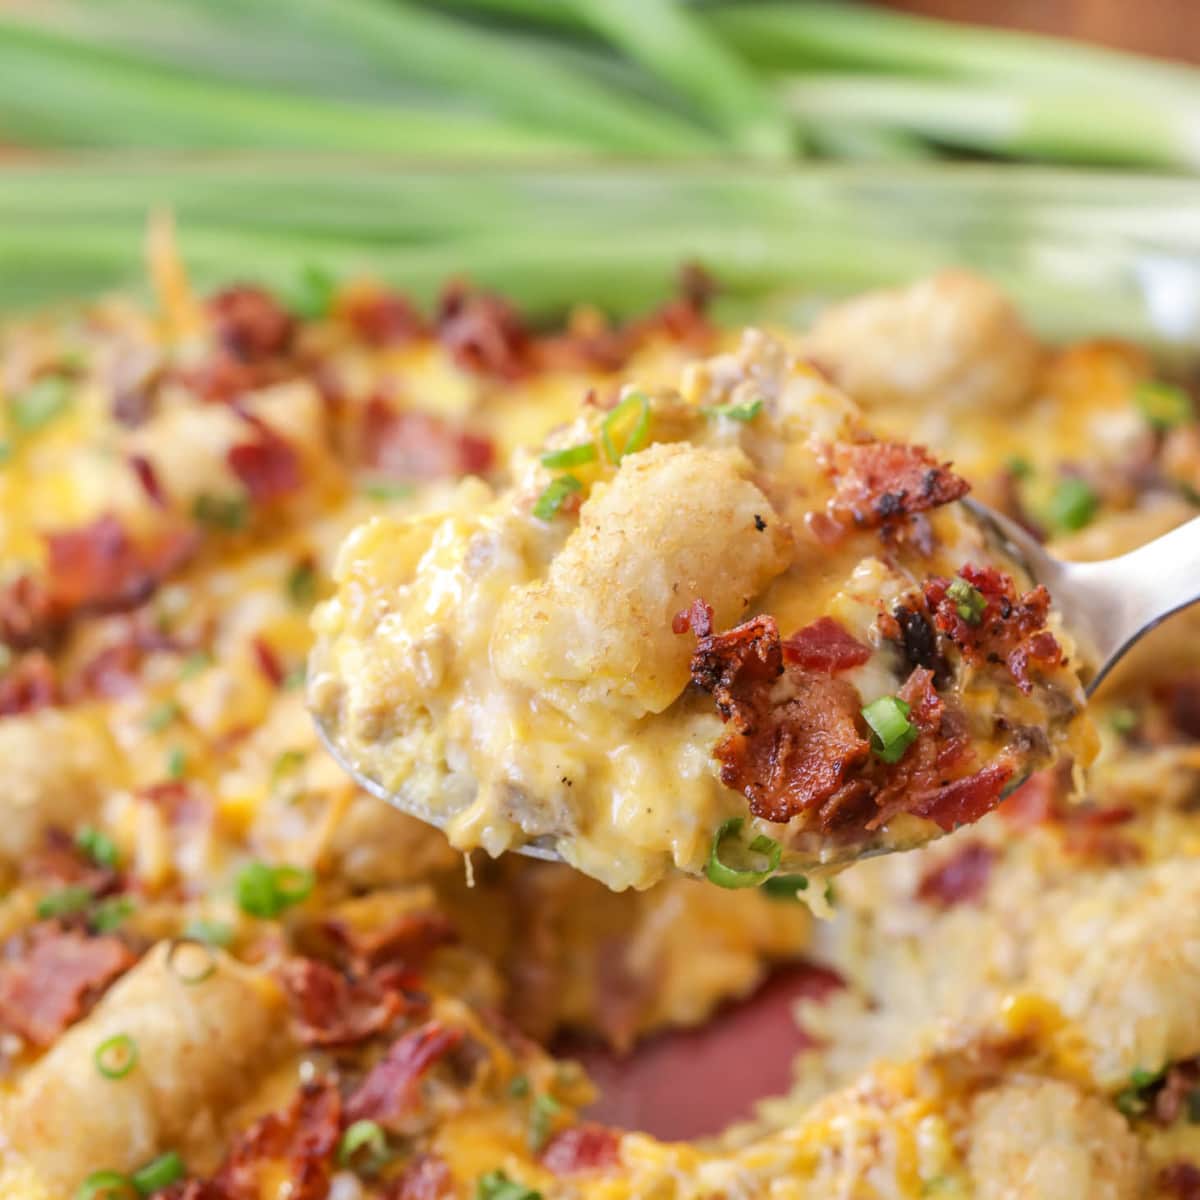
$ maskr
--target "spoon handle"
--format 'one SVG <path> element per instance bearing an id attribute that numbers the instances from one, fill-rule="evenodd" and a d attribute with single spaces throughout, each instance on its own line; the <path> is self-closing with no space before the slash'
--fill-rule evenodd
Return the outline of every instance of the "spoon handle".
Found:
<path id="1" fill-rule="evenodd" d="M 1060 599 L 1078 627 L 1087 632 L 1098 668 L 1087 689 L 1092 693 L 1119 658 L 1123 656 L 1136 641 L 1172 614 L 1200 600 L 1200 516 L 1128 554 L 1101 562 L 1064 564 L 1058 586 Z"/>

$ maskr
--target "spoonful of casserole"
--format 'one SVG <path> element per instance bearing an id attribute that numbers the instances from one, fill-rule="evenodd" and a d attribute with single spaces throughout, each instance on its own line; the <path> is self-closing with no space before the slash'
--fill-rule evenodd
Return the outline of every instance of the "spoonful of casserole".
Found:
<path id="1" fill-rule="evenodd" d="M 1079 655 L 1022 549 L 961 502 L 969 485 L 923 447 L 873 439 L 855 406 L 814 367 L 759 331 L 747 331 L 737 352 L 690 364 L 675 391 L 623 390 L 608 406 L 592 403 L 537 451 L 517 454 L 507 488 L 466 480 L 451 512 L 410 518 L 374 517 L 352 533 L 339 553 L 334 597 L 318 609 L 308 700 L 331 751 L 368 791 L 443 829 L 454 847 L 560 858 L 616 889 L 649 886 L 673 870 L 702 875 L 725 887 L 751 886 L 778 872 L 831 870 L 863 856 L 913 847 L 982 817 L 1028 774 L 1066 753 L 1085 763 L 1091 754 Z"/>

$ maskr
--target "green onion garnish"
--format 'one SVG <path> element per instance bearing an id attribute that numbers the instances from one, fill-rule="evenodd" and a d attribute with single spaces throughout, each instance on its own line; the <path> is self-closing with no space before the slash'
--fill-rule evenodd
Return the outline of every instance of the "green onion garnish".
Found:
<path id="1" fill-rule="evenodd" d="M 1191 398 L 1184 389 L 1161 381 L 1144 381 L 1137 386 L 1134 396 L 1137 407 L 1148 424 L 1157 431 L 1166 431 L 1189 422 L 1194 418 L 1194 410 Z"/>
<path id="2" fill-rule="evenodd" d="M 47 376 L 36 381 L 22 393 L 10 401 L 9 409 L 12 422 L 15 428 L 22 433 L 32 433 L 44 427 L 64 412 L 71 403 L 71 391 L 67 380 L 56 376 Z"/>
<path id="3" fill-rule="evenodd" d="M 753 420 L 762 410 L 764 402 L 761 398 L 748 403 L 733 403 L 705 407 L 701 410 L 706 416 L 715 417 L 721 417 L 744 423 Z"/>
<path id="4" fill-rule="evenodd" d="M 130 1072 L 136 1064 L 138 1056 L 137 1044 L 128 1034 L 122 1033 L 108 1038 L 97 1047 L 93 1056 L 95 1065 L 100 1074 L 111 1081 L 122 1078 Z"/>
<path id="5" fill-rule="evenodd" d="M 919 735 L 919 730 L 909 719 L 910 707 L 906 702 L 896 696 L 884 696 L 863 707 L 860 712 L 872 731 L 872 749 L 881 760 L 887 763 L 894 763 L 900 760 L 907 749 Z"/>
<path id="6" fill-rule="evenodd" d="M 1139 717 L 1136 710 L 1127 706 L 1121 706 L 1111 711 L 1108 720 L 1109 725 L 1114 732 L 1123 735 L 1133 732 L 1139 723 Z"/>
<path id="7" fill-rule="evenodd" d="M 133 1173 L 131 1180 L 139 1196 L 149 1196 L 169 1186 L 185 1176 L 185 1167 L 179 1152 L 171 1150 L 161 1155 Z"/>
<path id="8" fill-rule="evenodd" d="M 283 688 L 286 690 L 294 690 L 298 688 L 303 687 L 306 681 L 306 664 L 301 662 L 288 671 L 283 680 Z"/>
<path id="9" fill-rule="evenodd" d="M 523 1074 L 512 1077 L 508 1089 L 509 1095 L 515 1098 L 522 1098 L 528 1095 L 530 1088 L 530 1084 L 527 1076 Z"/>
<path id="10" fill-rule="evenodd" d="M 648 397 L 639 392 L 634 392 L 612 410 L 601 424 L 601 439 L 609 461 L 616 465 L 624 457 L 641 449 L 648 439 L 650 409 Z M 630 427 L 619 450 L 613 438 L 625 426 Z"/>
<path id="11" fill-rule="evenodd" d="M 1130 1074 L 1128 1086 L 1117 1094 L 1114 1101 L 1116 1106 L 1125 1116 L 1132 1118 L 1140 1116 L 1146 1112 L 1149 1106 L 1148 1091 L 1164 1078 L 1166 1071 L 1165 1067 L 1156 1071 L 1136 1067 Z"/>
<path id="12" fill-rule="evenodd" d="M 288 576 L 286 584 L 287 593 L 293 605 L 305 609 L 310 608 L 316 599 L 317 589 L 317 579 L 314 565 L 309 561 L 303 561 L 296 564 Z"/>
<path id="13" fill-rule="evenodd" d="M 1022 456 L 1016 455 L 1009 458 L 1006 463 L 1006 471 L 1016 479 L 1025 479 L 1032 476 L 1034 468 L 1030 461 Z"/>
<path id="14" fill-rule="evenodd" d="M 542 1200 L 541 1193 L 509 1178 L 503 1170 L 495 1170 L 481 1177 L 477 1182 L 475 1200 Z"/>
<path id="15" fill-rule="evenodd" d="M 1057 528 L 1067 531 L 1076 531 L 1085 527 L 1094 517 L 1099 501 L 1098 496 L 1087 482 L 1077 477 L 1071 476 L 1061 479 L 1050 500 L 1048 512 L 1051 523 Z"/>
<path id="16" fill-rule="evenodd" d="M 311 870 L 290 865 L 275 866 L 255 861 L 243 868 L 236 880 L 236 893 L 239 906 L 247 914 L 266 919 L 273 919 L 287 908 L 306 899 L 314 889 L 315 877 Z"/>
<path id="17" fill-rule="evenodd" d="M 543 1092 L 534 1098 L 531 1108 L 529 1132 L 529 1145 L 531 1150 L 536 1153 L 544 1147 L 549 1138 L 553 1119 L 562 1109 L 562 1105 L 549 1094 Z"/>
<path id="18" fill-rule="evenodd" d="M 171 748 L 167 758 L 166 771 L 169 780 L 180 780 L 186 772 L 187 766 L 187 759 L 186 752 L 179 746 Z"/>
<path id="19" fill-rule="evenodd" d="M 94 897 L 92 891 L 86 887 L 78 885 L 70 885 L 57 890 L 42 898 L 37 905 L 36 914 L 39 919 L 47 919 L 70 915 L 81 911 L 89 905 Z"/>
<path id="20" fill-rule="evenodd" d="M 746 847 L 740 842 L 740 834 L 744 821 L 742 817 L 732 817 L 723 822 L 717 829 L 713 837 L 709 861 L 706 866 L 705 873 L 710 882 L 725 888 L 732 889 L 756 886 L 762 883 L 779 867 L 783 847 L 774 839 L 759 833 Z M 724 859 L 725 854 L 744 861 L 750 854 L 766 861 L 744 866 L 733 865 Z"/>
<path id="21" fill-rule="evenodd" d="M 116 1171 L 108 1170 L 100 1170 L 88 1175 L 76 1192 L 74 1200 L 138 1200 L 139 1193 L 131 1181 Z"/>
<path id="22" fill-rule="evenodd" d="M 271 773 L 271 780 L 272 786 L 276 786 L 287 776 L 296 772 L 305 762 L 307 758 L 307 752 L 297 749 L 290 749 L 280 753 L 273 762 Z"/>
<path id="23" fill-rule="evenodd" d="M 798 892 L 807 890 L 809 883 L 807 876 L 800 874 L 784 874 L 767 879 L 761 886 L 761 890 L 768 898 L 779 901 L 798 901 Z"/>
<path id="24" fill-rule="evenodd" d="M 76 833 L 75 843 L 79 850 L 98 866 L 111 869 L 117 867 L 119 860 L 119 852 L 113 839 L 100 830 L 90 826 L 85 826 Z"/>
<path id="25" fill-rule="evenodd" d="M 386 1134 L 383 1129 L 376 1121 L 368 1119 L 359 1119 L 350 1124 L 343 1134 L 337 1149 L 337 1160 L 339 1165 L 346 1166 L 363 1150 L 369 1151 L 367 1161 L 372 1169 L 386 1162 L 390 1155 Z"/>
<path id="26" fill-rule="evenodd" d="M 377 480 L 364 482 L 361 486 L 361 491 L 364 496 L 374 500 L 385 501 L 410 497 L 414 491 L 413 485 L 404 483 Z"/>
<path id="27" fill-rule="evenodd" d="M 550 468 L 568 468 L 592 462 L 597 458 L 597 451 L 595 443 L 584 443 L 560 450 L 548 452 L 540 456 L 540 463 Z"/>
<path id="28" fill-rule="evenodd" d="M 186 937 L 172 939 L 167 955 L 167 966 L 181 983 L 190 986 L 202 983 L 214 975 L 217 969 L 217 961 L 211 947 L 208 943 Z"/>
<path id="29" fill-rule="evenodd" d="M 180 667 L 179 679 L 184 680 L 193 678 L 208 668 L 213 663 L 213 658 L 207 651 L 197 650 L 188 655 Z"/>
<path id="30" fill-rule="evenodd" d="M 571 474 L 565 474 L 552 480 L 537 499 L 533 509 L 533 515 L 540 520 L 549 521 L 553 519 L 569 496 L 582 490 L 582 482 Z"/>
<path id="31" fill-rule="evenodd" d="M 184 939 L 202 943 L 206 945 L 224 948 L 232 942 L 234 934 L 233 927 L 226 922 L 198 918 L 189 922 L 185 927 L 182 935 Z"/>
<path id="32" fill-rule="evenodd" d="M 957 575 L 947 588 L 947 596 L 954 603 L 958 616 L 964 621 L 972 625 L 979 624 L 987 605 L 986 599 L 975 587 Z"/>
<path id="33" fill-rule="evenodd" d="M 164 731 L 178 717 L 180 710 L 178 703 L 173 698 L 154 704 L 147 713 L 144 722 L 145 727 L 148 731 L 156 733 Z"/>
<path id="34" fill-rule="evenodd" d="M 336 287 L 336 281 L 332 273 L 323 267 L 315 264 L 308 264 L 301 269 L 297 283 L 290 296 L 290 307 L 298 315 L 304 318 L 313 319 L 327 316 L 331 310 Z"/>
<path id="35" fill-rule="evenodd" d="M 222 497 L 204 493 L 196 497 L 192 507 L 192 516 L 199 523 L 220 531 L 235 532 L 244 528 L 248 521 L 249 511 L 248 501 L 240 496 Z"/>
<path id="36" fill-rule="evenodd" d="M 120 895 L 107 898 L 99 902 L 92 911 L 89 921 L 91 928 L 99 933 L 109 933 L 119 928 L 136 909 L 136 903 L 130 896 Z"/>

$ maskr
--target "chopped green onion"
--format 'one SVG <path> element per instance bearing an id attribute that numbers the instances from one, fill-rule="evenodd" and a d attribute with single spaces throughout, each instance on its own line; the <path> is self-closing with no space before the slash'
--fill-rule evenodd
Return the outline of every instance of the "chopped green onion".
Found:
<path id="1" fill-rule="evenodd" d="M 555 478 L 547 486 L 538 498 L 533 509 L 533 515 L 540 520 L 549 521 L 553 519 L 569 496 L 582 490 L 582 482 L 570 473 Z"/>
<path id="2" fill-rule="evenodd" d="M 391 482 L 384 480 L 365 481 L 361 486 L 362 494 L 370 499 L 384 501 L 407 498 L 413 495 L 414 491 L 413 485 L 399 482 Z"/>
<path id="3" fill-rule="evenodd" d="M 783 847 L 774 839 L 760 833 L 745 848 L 740 841 L 740 834 L 744 821 L 742 817 L 732 817 L 723 822 L 717 829 L 713 837 L 710 856 L 705 873 L 710 882 L 731 890 L 760 885 L 779 867 Z M 760 856 L 766 862 L 743 866 L 733 865 L 723 860 L 723 855 L 735 850 L 738 858 L 744 859 L 749 855 Z"/>
<path id="4" fill-rule="evenodd" d="M 509 1095 L 515 1098 L 522 1098 L 528 1095 L 530 1089 L 530 1085 L 527 1075 L 521 1074 L 514 1076 L 509 1085 Z"/>
<path id="5" fill-rule="evenodd" d="M 180 709 L 178 703 L 171 698 L 154 704 L 147 713 L 144 722 L 145 728 L 151 732 L 162 732 L 180 715 Z"/>
<path id="6" fill-rule="evenodd" d="M 185 1167 L 182 1159 L 177 1151 L 172 1150 L 164 1153 L 133 1173 L 131 1177 L 134 1186 L 140 1196 L 149 1196 L 169 1186 L 185 1176 Z"/>
<path id="7" fill-rule="evenodd" d="M 187 766 L 187 756 L 183 748 L 177 746 L 170 750 L 167 758 L 166 771 L 168 778 L 172 780 L 180 780 L 186 772 Z"/>
<path id="8" fill-rule="evenodd" d="M 222 948 L 226 947 L 233 941 L 234 931 L 232 926 L 224 922 L 197 918 L 188 922 L 183 931 L 183 938 L 210 946 Z"/>
<path id="9" fill-rule="evenodd" d="M 214 662 L 211 654 L 203 650 L 197 650 L 188 655 L 182 664 L 180 670 L 179 679 L 184 680 L 193 678 L 208 668 Z"/>
<path id="10" fill-rule="evenodd" d="M 1123 735 L 1133 732 L 1139 724 L 1139 717 L 1136 710 L 1127 706 L 1122 706 L 1113 710 L 1109 715 L 1109 725 L 1114 732 Z"/>
<path id="11" fill-rule="evenodd" d="M 100 1170 L 88 1175 L 76 1192 L 74 1200 L 138 1200 L 139 1193 L 131 1181 L 116 1171 L 108 1170 Z"/>
<path id="12" fill-rule="evenodd" d="M 376 1121 L 368 1119 L 359 1119 L 350 1124 L 343 1134 L 337 1149 L 337 1160 L 339 1165 L 347 1167 L 359 1152 L 365 1150 L 369 1151 L 367 1162 L 372 1169 L 382 1165 L 390 1156 L 386 1135 L 383 1129 Z"/>
<path id="13" fill-rule="evenodd" d="M 751 402 L 740 404 L 734 403 L 704 407 L 702 411 L 706 416 L 715 417 L 721 417 L 744 423 L 751 421 L 761 413 L 764 403 L 763 399 L 757 399 Z"/>
<path id="14" fill-rule="evenodd" d="M 283 688 L 286 690 L 294 690 L 298 688 L 303 687 L 306 681 L 306 664 L 302 661 L 288 671 L 283 680 Z"/>
<path id="15" fill-rule="evenodd" d="M 316 599 L 317 589 L 316 571 L 311 561 L 306 560 L 296 564 L 287 578 L 287 593 L 293 605 L 299 608 L 309 609 Z"/>
<path id="16" fill-rule="evenodd" d="M 1166 1071 L 1165 1067 L 1155 1071 L 1136 1067 L 1130 1074 L 1128 1086 L 1118 1093 L 1115 1098 L 1116 1108 L 1129 1118 L 1141 1116 L 1149 1109 L 1149 1091 L 1164 1078 Z"/>
<path id="17" fill-rule="evenodd" d="M 119 853 L 115 842 L 104 832 L 91 826 L 85 826 L 77 832 L 74 844 L 98 866 L 111 869 L 117 867 L 119 860 Z"/>
<path id="18" fill-rule="evenodd" d="M 324 267 L 314 264 L 307 264 L 301 270 L 297 283 L 292 292 L 290 306 L 297 315 L 310 319 L 325 317 L 331 312 L 336 288 L 336 281 L 334 275 Z"/>
<path id="19" fill-rule="evenodd" d="M 1006 471 L 1016 479 L 1026 479 L 1032 475 L 1034 469 L 1030 461 L 1022 456 L 1017 455 L 1009 458 L 1006 463 Z"/>
<path id="20" fill-rule="evenodd" d="M 979 625 L 987 605 L 986 599 L 976 588 L 964 579 L 956 576 L 947 589 L 947 596 L 954 603 L 958 616 L 970 625 Z"/>
<path id="21" fill-rule="evenodd" d="M 235 532 L 244 528 L 247 523 L 249 515 L 248 500 L 239 496 L 221 497 L 206 493 L 196 497 L 192 507 L 192 516 L 199 523 L 220 531 Z"/>
<path id="22" fill-rule="evenodd" d="M 307 758 L 307 752 L 297 749 L 290 749 L 280 753 L 273 762 L 271 773 L 272 786 L 278 785 L 284 777 L 297 771 L 305 762 Z"/>
<path id="23" fill-rule="evenodd" d="M 119 928 L 136 909 L 136 903 L 130 896 L 120 895 L 101 900 L 94 908 L 89 919 L 90 928 L 99 933 L 109 933 Z"/>
<path id="24" fill-rule="evenodd" d="M 44 427 L 63 413 L 71 403 L 70 386 L 66 380 L 57 376 L 47 376 L 36 381 L 22 393 L 10 401 L 9 410 L 14 427 L 22 433 L 32 433 Z"/>
<path id="25" fill-rule="evenodd" d="M 201 983 L 212 977 L 217 969 L 217 961 L 208 942 L 181 937 L 172 940 L 167 953 L 167 966 L 181 983 L 189 986 Z"/>
<path id="26" fill-rule="evenodd" d="M 894 696 L 884 696 L 863 707 L 860 712 L 872 731 L 872 749 L 881 760 L 887 763 L 897 763 L 919 734 L 918 727 L 909 721 L 910 707 L 904 700 Z"/>
<path id="27" fill-rule="evenodd" d="M 1069 476 L 1060 481 L 1050 500 L 1048 514 L 1052 524 L 1057 528 L 1066 531 L 1076 531 L 1088 525 L 1094 517 L 1099 501 L 1097 494 L 1087 482 L 1077 477 Z"/>
<path id="28" fill-rule="evenodd" d="M 314 889 L 315 877 L 311 870 L 290 865 L 275 866 L 255 861 L 243 868 L 236 881 L 236 893 L 239 906 L 248 914 L 265 919 L 273 919 L 287 908 L 306 899 Z"/>
<path id="29" fill-rule="evenodd" d="M 39 919 L 47 919 L 70 915 L 81 911 L 87 907 L 94 898 L 91 890 L 86 887 L 78 885 L 70 885 L 57 890 L 42 898 L 37 905 L 36 914 Z"/>
<path id="30" fill-rule="evenodd" d="M 137 1043 L 128 1034 L 122 1033 L 108 1038 L 96 1048 L 93 1057 L 95 1065 L 100 1074 L 111 1081 L 127 1076 L 136 1064 L 138 1057 Z"/>
<path id="31" fill-rule="evenodd" d="M 614 408 L 604 420 L 601 426 L 601 439 L 609 461 L 616 465 L 624 457 L 641 449 L 648 439 L 649 429 L 650 407 L 648 398 L 640 392 L 634 392 Z M 632 418 L 632 423 L 619 450 L 613 438 Z"/>
<path id="32" fill-rule="evenodd" d="M 588 442 L 560 450 L 548 452 L 540 456 L 540 462 L 545 466 L 552 468 L 565 468 L 581 465 L 594 461 L 597 457 L 597 451 L 594 443 Z"/>
<path id="33" fill-rule="evenodd" d="M 509 1178 L 503 1170 L 495 1170 L 481 1177 L 477 1182 L 475 1200 L 542 1200 L 541 1193 Z"/>
<path id="34" fill-rule="evenodd" d="M 531 1108 L 529 1135 L 530 1149 L 537 1154 L 544 1147 L 550 1136 L 553 1118 L 562 1110 L 562 1105 L 548 1093 L 541 1093 L 534 1098 Z"/>
<path id="35" fill-rule="evenodd" d="M 1157 431 L 1166 431 L 1189 422 L 1194 418 L 1194 409 L 1191 397 L 1184 389 L 1161 381 L 1144 381 L 1137 386 L 1134 396 L 1137 407 L 1148 424 Z"/>
<path id="36" fill-rule="evenodd" d="M 800 874 L 784 874 L 767 879 L 761 886 L 762 892 L 770 899 L 780 901 L 798 901 L 798 892 L 807 890 L 809 883 L 807 876 Z"/>

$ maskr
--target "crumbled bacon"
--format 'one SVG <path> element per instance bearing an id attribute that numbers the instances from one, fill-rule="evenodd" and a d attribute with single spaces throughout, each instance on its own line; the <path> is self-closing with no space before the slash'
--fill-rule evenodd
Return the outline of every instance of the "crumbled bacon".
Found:
<path id="1" fill-rule="evenodd" d="M 991 870 L 997 855 L 993 848 L 982 842 L 970 842 L 958 849 L 954 854 L 923 874 L 917 888 L 917 899 L 944 908 L 967 902 L 977 902 L 986 892 Z"/>
<path id="2" fill-rule="evenodd" d="M 424 334 L 427 328 L 424 320 L 409 300 L 397 293 L 381 290 L 354 292 L 338 302 L 338 313 L 362 340 L 372 346 L 381 347 L 407 343 Z"/>
<path id="3" fill-rule="evenodd" d="M 911 796 L 905 807 L 907 811 L 934 821 L 945 832 L 976 821 L 996 807 L 1000 801 L 1004 787 L 1012 775 L 1012 768 L 1006 764 L 994 763 L 971 775 Z"/>
<path id="4" fill-rule="evenodd" d="M 285 678 L 285 671 L 282 663 L 277 653 L 269 643 L 262 637 L 255 637 L 251 644 L 256 664 L 263 675 L 273 687 L 281 686 Z"/>
<path id="5" fill-rule="evenodd" d="M 326 964 L 310 958 L 298 957 L 285 961 L 278 970 L 289 999 L 299 1041 L 306 1045 L 331 1046 L 353 1044 L 384 1030 L 407 1007 L 402 992 L 385 986 L 374 977 L 354 979 Z"/>
<path id="6" fill-rule="evenodd" d="M 923 447 L 883 442 L 835 443 L 827 451 L 829 467 L 836 481 L 836 494 L 830 505 L 830 515 L 837 521 L 869 529 L 893 523 L 920 512 L 958 500 L 969 491 L 969 485 L 950 471 L 949 464 L 939 463 Z"/>
<path id="7" fill-rule="evenodd" d="M 1186 1111 L 1191 1118 L 1190 1107 L 1194 1096 L 1200 1095 L 1200 1063 L 1193 1059 L 1177 1063 L 1169 1068 L 1161 1085 L 1153 1097 L 1152 1110 L 1155 1120 L 1164 1127 L 1174 1124 Z"/>
<path id="8" fill-rule="evenodd" d="M 1187 1161 L 1179 1161 L 1161 1169 L 1157 1178 L 1157 1186 L 1160 1191 L 1167 1193 L 1176 1200 L 1200 1200 L 1200 1169 Z"/>
<path id="9" fill-rule="evenodd" d="M 385 967 L 418 972 L 437 948 L 457 940 L 457 930 L 445 914 L 432 910 L 423 910 L 404 914 L 380 929 L 368 931 L 356 930 L 335 919 L 326 920 L 320 929 L 336 947 L 338 961 L 353 973 L 364 976 Z"/>
<path id="10" fill-rule="evenodd" d="M 135 957 L 123 942 L 112 936 L 91 936 L 54 925 L 36 927 L 13 951 L 12 956 L 0 963 L 0 1026 L 39 1046 L 50 1045 L 63 1030 L 81 1018 L 110 983 L 135 963 Z"/>
<path id="11" fill-rule="evenodd" d="M 80 886 L 96 897 L 102 897 L 118 889 L 121 881 L 119 873 L 114 868 L 98 865 L 85 854 L 72 836 L 64 830 L 52 827 L 45 835 L 41 845 L 22 862 L 21 871 L 23 877 L 33 881 L 39 881 L 44 885 L 51 882 L 60 886 Z"/>
<path id="12" fill-rule="evenodd" d="M 453 1175 L 446 1161 L 435 1153 L 422 1153 L 413 1158 L 398 1177 L 387 1184 L 380 1200 L 449 1200 L 457 1194 Z"/>
<path id="13" fill-rule="evenodd" d="M 597 1123 L 585 1122 L 562 1130 L 551 1137 L 541 1154 L 542 1164 L 555 1175 L 561 1176 L 605 1169 L 619 1164 L 620 1135 L 617 1131 Z"/>
<path id="14" fill-rule="evenodd" d="M 493 466 L 495 459 L 494 447 L 489 440 L 455 428 L 441 417 L 425 412 L 395 409 L 383 399 L 375 397 L 368 402 L 364 414 L 362 431 L 361 460 L 365 466 L 398 480 L 417 480 L 452 477 L 486 472 Z"/>
<path id="15" fill-rule="evenodd" d="M 155 468 L 147 457 L 137 454 L 131 454 L 127 460 L 139 484 L 154 506 L 160 509 L 166 509 L 168 505 L 167 498 Z"/>
<path id="16" fill-rule="evenodd" d="M 330 1081 L 320 1080 L 304 1084 L 288 1109 L 263 1116 L 236 1139 L 227 1159 L 210 1182 L 197 1185 L 196 1196 L 205 1200 L 258 1200 L 267 1178 L 277 1178 L 278 1164 L 286 1165 L 289 1200 L 324 1200 L 328 1193 L 334 1156 L 340 1137 L 342 1109 L 338 1088 Z M 192 1195 L 185 1190 L 184 1196 L 190 1200 Z"/>
<path id="17" fill-rule="evenodd" d="M 417 1105 L 419 1084 L 423 1076 L 438 1062 L 461 1043 L 464 1035 L 462 1030 L 432 1022 L 410 1032 L 393 1043 L 383 1058 L 366 1076 L 347 1102 L 346 1113 L 347 1120 L 374 1119 L 386 1125 L 399 1122 Z"/>
<path id="18" fill-rule="evenodd" d="M 692 631 L 698 637 L 707 637 L 712 633 L 713 609 L 701 599 L 697 598 L 689 607 L 676 613 L 672 619 L 672 632 L 678 636 Z"/>
<path id="19" fill-rule="evenodd" d="M 35 650 L 23 654 L 0 678 L 0 717 L 30 713 L 42 708 L 58 704 L 61 700 L 61 691 L 55 666 L 51 659 L 43 652 Z"/>
<path id="20" fill-rule="evenodd" d="M 461 368 L 469 372 L 511 380 L 520 378 L 529 371 L 531 340 L 517 312 L 508 302 L 492 294 L 472 290 L 461 281 L 449 285 L 443 292 L 435 318 L 437 335 L 443 346 Z"/>
<path id="21" fill-rule="evenodd" d="M 283 498 L 298 490 L 303 482 L 298 454 L 291 444 L 268 427 L 260 423 L 256 440 L 234 444 L 226 454 L 229 467 L 246 489 L 254 504 L 267 504 Z"/>
<path id="22" fill-rule="evenodd" d="M 937 576 L 924 584 L 924 596 L 936 628 L 958 647 L 967 661 L 976 664 L 986 662 L 1003 663 L 1020 689 L 1027 694 L 1033 690 L 1028 671 L 1033 664 L 1052 667 L 1062 662 L 1061 646 L 1045 628 L 1050 608 L 1050 595 L 1042 584 L 1020 596 L 1012 577 L 993 567 L 978 567 L 967 563 L 958 574 L 979 593 L 985 605 L 977 618 L 965 619 L 948 591 L 953 582 Z"/>
<path id="23" fill-rule="evenodd" d="M 781 640 L 775 619 L 763 615 L 722 634 L 701 637 L 691 663 L 692 680 L 713 696 L 730 729 L 713 751 L 721 765 L 722 782 L 747 794 L 752 814 L 774 821 L 785 821 L 803 810 L 816 807 L 836 793 L 852 770 L 867 758 L 869 746 L 856 725 L 861 702 L 855 689 L 845 682 L 796 667 L 787 667 L 790 694 L 773 703 L 770 693 L 785 670 Z"/>
<path id="24" fill-rule="evenodd" d="M 871 657 L 871 650 L 852 636 L 833 618 L 823 617 L 802 628 L 783 641 L 783 661 L 821 674 L 833 674 L 865 664 Z"/>
<path id="25" fill-rule="evenodd" d="M 237 359 L 248 362 L 281 355 L 288 350 L 294 330 L 293 319 L 268 291 L 248 284 L 223 289 L 209 300 L 208 309 L 216 335 L 222 347 Z"/>

